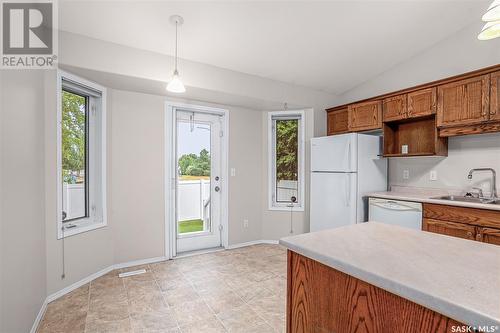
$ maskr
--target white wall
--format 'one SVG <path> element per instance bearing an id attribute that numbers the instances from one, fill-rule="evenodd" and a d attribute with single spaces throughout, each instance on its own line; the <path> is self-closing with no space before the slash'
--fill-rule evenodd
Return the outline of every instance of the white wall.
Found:
<path id="1" fill-rule="evenodd" d="M 160 96 L 150 95 L 114 90 L 108 90 L 111 105 L 112 129 L 110 133 L 111 146 L 110 162 L 112 166 L 110 174 L 110 196 L 112 208 L 109 212 L 110 220 L 113 230 L 114 254 L 114 262 L 119 263 L 141 259 L 164 256 L 164 111 L 164 98 Z"/>
<path id="2" fill-rule="evenodd" d="M 2 271 L 0 287 L 1 291 L 1 332 L 28 332 L 46 296 L 46 267 L 44 223 L 44 116 L 43 112 L 44 98 L 44 77 L 42 71 L 2 71 L 1 110 L 2 121 L 0 130 L 1 142 L 1 200 L 1 247 L 0 251 Z"/>
<path id="3" fill-rule="evenodd" d="M 390 160 L 390 184 L 395 185 L 439 188 L 443 188 L 455 190 L 470 190 L 471 187 L 482 187 L 485 193 L 489 193 L 491 186 L 491 173 L 478 173 L 473 175 L 473 180 L 469 180 L 467 176 L 470 169 L 481 167 L 490 167 L 495 168 L 498 174 L 497 181 L 497 188 L 500 189 L 500 133 L 488 134 L 458 137 L 449 138 L 448 157 L 444 158 L 431 157 L 425 158 L 403 158 Z M 429 181 L 429 175 L 431 170 L 437 171 L 438 181 Z M 409 170 L 411 177 L 407 180 L 403 179 L 403 170 Z"/>

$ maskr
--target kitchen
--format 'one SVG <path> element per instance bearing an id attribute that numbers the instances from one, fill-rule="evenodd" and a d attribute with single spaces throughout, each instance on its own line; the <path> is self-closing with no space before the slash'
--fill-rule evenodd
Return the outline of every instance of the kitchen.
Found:
<path id="1" fill-rule="evenodd" d="M 472 330 L 496 333 L 500 324 L 500 303 L 497 295 L 500 288 L 500 202 L 497 191 L 498 182 L 496 174 L 500 166 L 500 88 L 500 65 L 471 72 L 328 109 L 328 137 L 311 139 L 311 233 L 282 239 L 281 244 L 288 248 L 288 281 L 287 326 L 289 332 L 320 331 L 413 332 L 454 332 Z"/>

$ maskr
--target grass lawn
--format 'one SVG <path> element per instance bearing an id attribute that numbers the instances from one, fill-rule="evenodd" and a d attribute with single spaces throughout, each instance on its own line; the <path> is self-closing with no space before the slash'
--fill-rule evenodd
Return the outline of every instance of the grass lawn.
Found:
<path id="1" fill-rule="evenodd" d="M 203 221 L 200 219 L 194 219 L 196 220 L 191 220 L 179 221 L 179 233 L 185 233 L 192 232 L 203 231 Z"/>

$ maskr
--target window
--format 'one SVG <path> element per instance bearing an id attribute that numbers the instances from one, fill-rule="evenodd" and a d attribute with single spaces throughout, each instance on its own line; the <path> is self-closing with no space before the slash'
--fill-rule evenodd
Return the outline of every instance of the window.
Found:
<path id="1" fill-rule="evenodd" d="M 59 73 L 58 78 L 58 112 L 57 116 L 58 164 L 58 239 L 101 227 L 106 226 L 105 163 L 105 111 L 105 89 L 95 84 L 66 73 Z"/>
<path id="2" fill-rule="evenodd" d="M 303 111 L 282 111 L 278 112 L 270 112 L 268 120 L 269 124 L 269 192 L 269 210 L 289 210 L 293 207 L 294 210 L 302 211 L 304 208 L 304 125 L 303 123 L 304 115 Z"/>

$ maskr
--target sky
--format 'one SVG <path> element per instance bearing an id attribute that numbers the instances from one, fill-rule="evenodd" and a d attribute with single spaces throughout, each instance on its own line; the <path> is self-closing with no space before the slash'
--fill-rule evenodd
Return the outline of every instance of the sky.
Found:
<path id="1" fill-rule="evenodd" d="M 191 133 L 189 122 L 178 122 L 178 158 L 185 154 L 193 153 L 199 155 L 200 151 L 203 149 L 210 151 L 210 133 L 208 124 L 199 124 L 195 123 L 194 129 Z"/>

